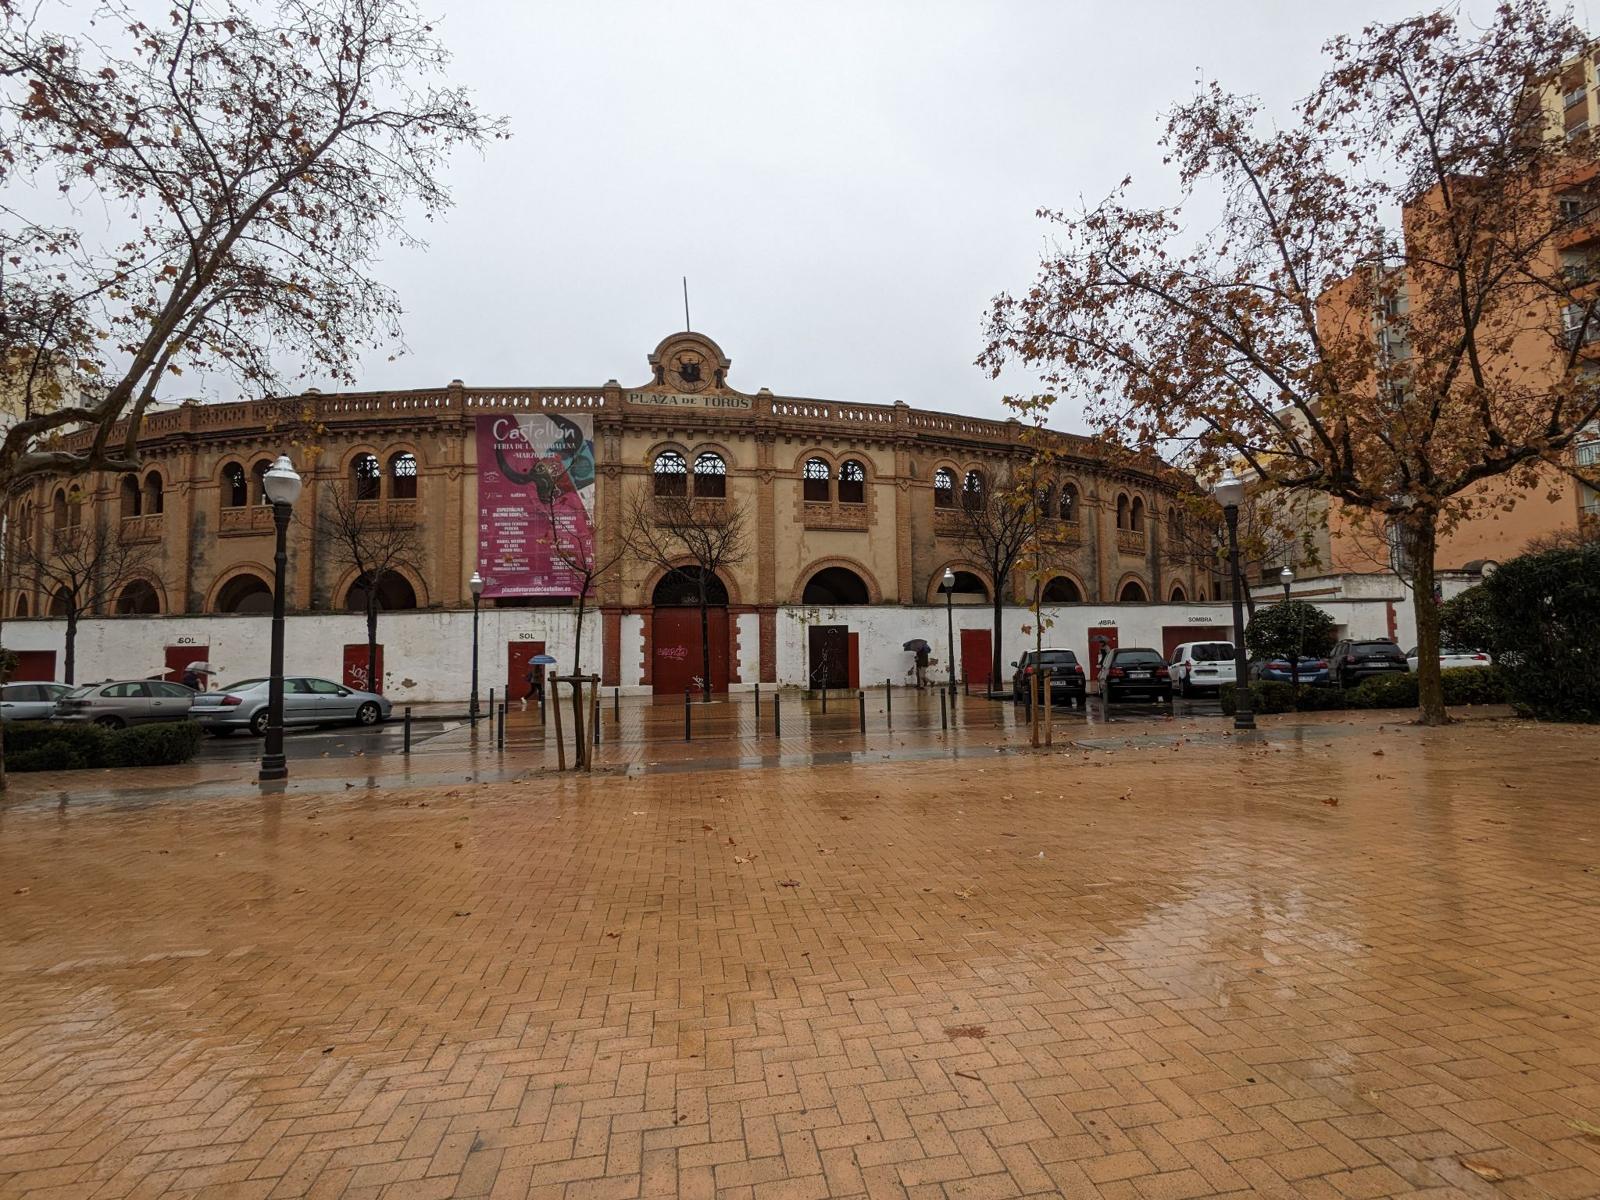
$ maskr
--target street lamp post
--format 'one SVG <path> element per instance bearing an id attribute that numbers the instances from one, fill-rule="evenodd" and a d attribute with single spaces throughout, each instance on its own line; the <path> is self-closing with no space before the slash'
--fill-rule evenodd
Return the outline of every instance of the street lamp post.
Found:
<path id="1" fill-rule="evenodd" d="M 479 620 L 481 595 L 485 582 L 475 569 L 469 581 L 473 604 L 471 690 L 469 709 L 469 722 L 475 723 L 479 716 Z"/>
<path id="2" fill-rule="evenodd" d="M 1291 669 L 1292 685 L 1298 698 L 1298 662 L 1301 655 L 1302 645 L 1298 620 L 1296 624 L 1297 637 L 1294 652 L 1291 662 Z M 1280 572 L 1279 578 L 1282 584 L 1284 596 L 1284 603 L 1288 604 L 1291 598 L 1291 589 L 1295 576 L 1293 569 L 1286 565 Z"/>
<path id="3" fill-rule="evenodd" d="M 946 594 L 947 602 L 947 631 L 948 681 L 948 690 L 953 705 L 956 692 L 955 673 L 956 663 L 953 646 L 953 593 L 955 582 L 955 573 L 948 566 L 943 573 L 941 588 Z"/>
<path id="4" fill-rule="evenodd" d="M 265 745 L 258 776 L 260 782 L 284 781 L 288 775 L 283 743 L 283 664 L 287 551 L 286 540 L 293 505 L 300 494 L 302 481 L 287 455 L 281 455 L 263 477 L 263 487 L 267 498 L 272 504 L 276 535 L 274 563 L 275 572 L 271 637 L 268 719 Z"/>
<path id="5" fill-rule="evenodd" d="M 1214 494 L 1224 513 L 1229 542 L 1229 564 L 1233 591 L 1232 598 L 1233 620 L 1235 633 L 1236 707 L 1234 726 L 1235 730 L 1254 730 L 1256 726 L 1250 700 L 1247 657 L 1244 641 L 1245 622 L 1238 540 L 1238 509 L 1244 498 L 1245 490 L 1243 482 L 1230 473 L 1215 486 Z"/>

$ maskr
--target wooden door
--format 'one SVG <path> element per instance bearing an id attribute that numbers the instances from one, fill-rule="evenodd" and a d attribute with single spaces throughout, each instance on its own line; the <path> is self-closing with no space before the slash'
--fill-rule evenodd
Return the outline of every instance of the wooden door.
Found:
<path id="1" fill-rule="evenodd" d="M 205 661 L 209 660 L 209 646 L 186 645 L 178 646 L 169 645 L 165 649 L 165 663 L 167 671 L 163 678 L 169 682 L 182 683 L 187 666 L 190 662 Z"/>
<path id="2" fill-rule="evenodd" d="M 345 686 L 358 690 L 381 693 L 384 674 L 384 648 L 381 643 L 376 645 L 375 670 L 375 679 L 369 681 L 367 643 L 345 644 L 343 652 L 343 681 Z"/>
<path id="3" fill-rule="evenodd" d="M 703 664 L 700 610 L 696 607 L 674 607 L 655 607 L 652 616 L 652 687 L 656 694 L 680 694 L 687 688 L 699 692 Z M 726 692 L 728 687 L 728 616 L 726 608 L 712 607 L 707 613 L 710 638 L 711 688 L 712 692 Z"/>
<path id="4" fill-rule="evenodd" d="M 546 654 L 544 641 L 512 641 L 507 644 L 508 672 L 504 695 L 510 702 L 533 698 L 535 681 L 541 682 L 545 679 L 546 666 L 529 662 L 532 657 Z"/>
<path id="5" fill-rule="evenodd" d="M 987 629 L 964 629 L 959 630 L 960 638 L 961 668 L 969 687 L 988 691 L 992 667 L 992 646 L 991 631 Z"/>
<path id="6" fill-rule="evenodd" d="M 1090 667 L 1090 681 L 1099 680 L 1101 673 L 1102 650 L 1107 654 L 1118 647 L 1118 631 L 1116 626 L 1095 626 L 1088 629 L 1086 633 Z"/>
<path id="7" fill-rule="evenodd" d="M 849 686 L 849 640 L 848 627 L 843 625 L 809 626 L 808 682 L 811 689 L 842 689 Z"/>
<path id="8" fill-rule="evenodd" d="M 7 682 L 33 681 L 48 682 L 56 681 L 56 652 L 52 650 L 19 650 L 14 652 L 16 659 L 16 664 L 12 672 L 7 678 Z"/>

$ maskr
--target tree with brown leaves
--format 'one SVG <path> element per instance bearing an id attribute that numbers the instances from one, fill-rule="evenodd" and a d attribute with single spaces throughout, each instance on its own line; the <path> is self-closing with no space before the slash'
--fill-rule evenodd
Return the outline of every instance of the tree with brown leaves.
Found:
<path id="1" fill-rule="evenodd" d="M 1130 200 L 1126 183 L 1104 202 L 1081 213 L 1041 212 L 1059 238 L 1029 292 L 995 299 L 982 363 L 996 371 L 1013 359 L 1037 367 L 1051 387 L 1075 396 L 1105 435 L 1152 451 L 1186 443 L 1202 476 L 1242 469 L 1261 485 L 1326 494 L 1356 520 L 1395 530 L 1413 564 L 1422 719 L 1445 721 L 1437 657 L 1439 626 L 1432 585 L 1439 532 L 1578 470 L 1572 448 L 1600 414 L 1600 382 L 1587 349 L 1599 339 L 1600 165 L 1588 133 L 1562 138 L 1558 89 L 1564 66 L 1589 49 L 1585 34 L 1541 0 L 1508 0 L 1481 29 L 1460 9 L 1439 10 L 1330 43 L 1330 68 L 1290 121 L 1272 125 L 1253 101 L 1212 86 L 1170 113 L 1164 143 L 1183 195 L 1170 207 L 1147 208 Z M 1190 210 L 1221 206 L 1198 245 L 1186 244 Z"/>

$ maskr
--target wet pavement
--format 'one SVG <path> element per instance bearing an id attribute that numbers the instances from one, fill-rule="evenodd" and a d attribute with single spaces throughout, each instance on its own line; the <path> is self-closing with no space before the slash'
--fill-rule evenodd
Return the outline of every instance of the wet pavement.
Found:
<path id="1" fill-rule="evenodd" d="M 559 776 L 535 763 L 536 731 L 513 720 L 504 754 L 467 728 L 436 730 L 410 758 L 301 757 L 295 792 L 262 796 L 238 783 L 249 763 L 204 762 L 171 774 L 22 778 L 0 810 L 0 1194 L 7 1197 L 882 1196 L 1413 1196 L 1600 1196 L 1600 737 L 1592 730 L 1480 719 L 1432 732 L 1352 713 L 1271 719 L 1263 736 L 1237 738 L 1216 718 L 1082 720 L 1052 751 L 1031 751 L 1001 705 L 957 729 L 750 733 L 737 713 L 691 764 L 644 717 L 632 742 L 620 725 L 616 761 L 591 777 Z M 772 763 L 759 771 L 707 768 L 754 743 Z"/>

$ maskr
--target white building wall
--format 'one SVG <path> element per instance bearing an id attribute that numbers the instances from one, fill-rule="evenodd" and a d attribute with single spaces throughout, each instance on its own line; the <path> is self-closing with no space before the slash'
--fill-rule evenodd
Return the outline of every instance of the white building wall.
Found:
<path id="1" fill-rule="evenodd" d="M 89 618 L 79 624 L 76 661 L 78 682 L 152 675 L 163 668 L 167 646 L 192 646 L 219 669 L 218 683 L 267 673 L 271 620 L 255 614 Z M 944 605 L 818 607 L 782 606 L 777 611 L 777 678 L 780 686 L 807 687 L 809 627 L 841 624 L 857 635 L 860 679 L 865 686 L 911 683 L 912 656 L 900 647 L 913 638 L 925 638 L 933 648 L 932 680 L 947 679 L 947 620 Z M 385 693 L 399 703 L 463 700 L 470 689 L 472 614 L 468 611 L 389 612 L 379 619 L 379 641 L 384 647 Z M 1165 627 L 1193 627 L 1197 637 L 1230 636 L 1232 621 L 1229 605 L 1195 604 L 1075 605 L 1045 608 L 1044 645 L 1072 649 L 1087 664 L 1094 631 L 1115 625 L 1120 645 L 1163 647 Z M 505 689 L 510 641 L 543 641 L 561 673 L 570 672 L 575 614 L 570 608 L 490 609 L 481 611 L 480 694 Z M 286 623 L 286 670 L 340 678 L 346 645 L 365 644 L 364 620 L 357 614 L 290 615 Z M 1415 640 L 1409 605 L 1384 599 L 1313 600 L 1350 636 L 1395 636 L 1405 649 Z M 54 650 L 59 673 L 64 657 L 64 621 L 36 619 L 5 622 L 2 643 L 11 650 Z M 624 690 L 643 690 L 643 614 L 621 616 L 620 677 Z M 1034 642 L 1032 610 L 1011 606 L 1002 610 L 1002 671 Z M 758 614 L 738 616 L 740 688 L 750 689 L 761 676 Z M 951 611 L 959 672 L 961 629 L 991 630 L 992 613 L 987 605 L 955 605 Z M 592 609 L 584 622 L 582 669 L 601 671 L 603 619 Z"/>

